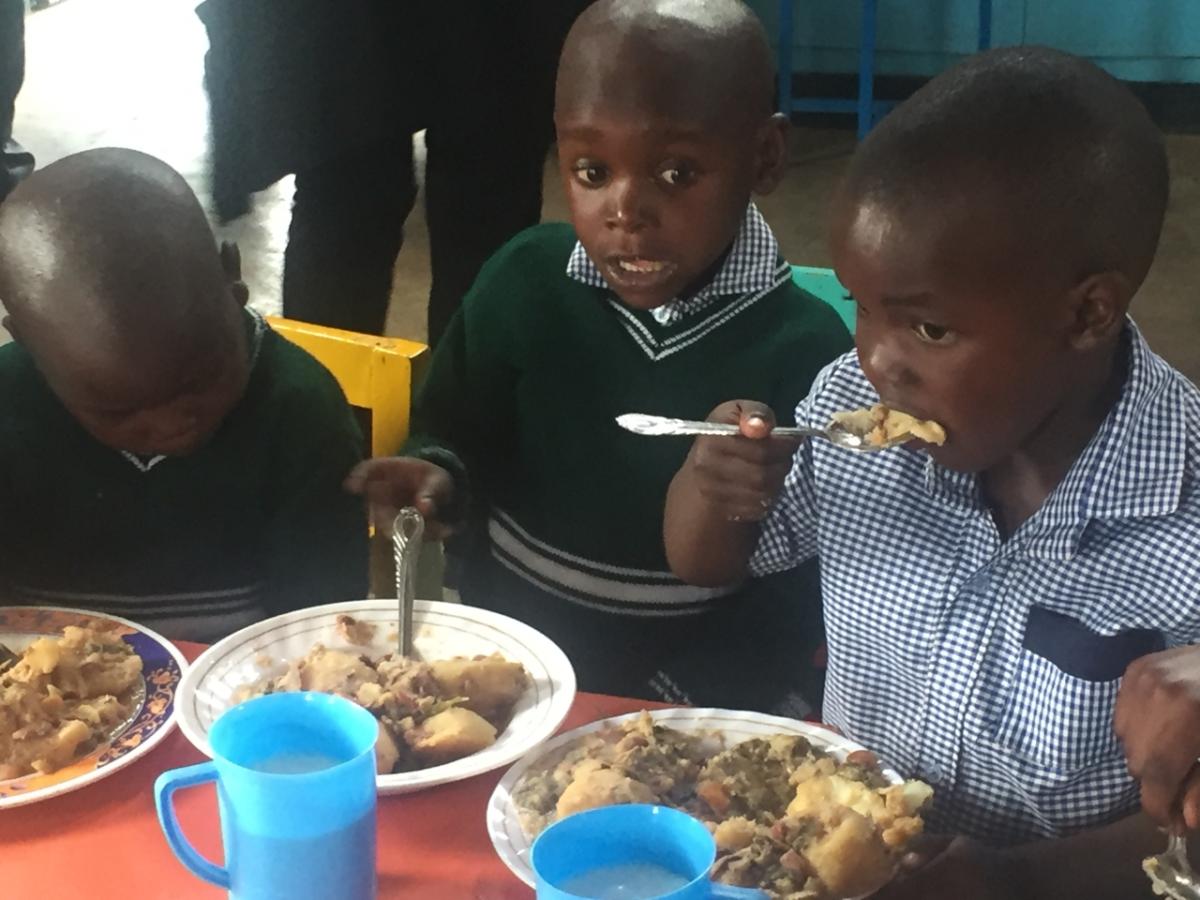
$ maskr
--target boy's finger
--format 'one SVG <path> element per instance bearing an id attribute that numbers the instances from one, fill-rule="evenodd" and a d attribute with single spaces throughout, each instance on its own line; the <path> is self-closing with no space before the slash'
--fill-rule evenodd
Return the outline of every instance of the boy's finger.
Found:
<path id="1" fill-rule="evenodd" d="M 798 440 L 793 438 L 773 438 L 769 440 L 757 440 L 734 437 L 703 437 L 697 439 L 696 449 L 698 454 L 710 459 L 731 458 L 759 465 L 783 462 L 790 463 L 799 444 Z"/>
<path id="2" fill-rule="evenodd" d="M 764 404 L 748 401 L 739 401 L 738 406 L 739 418 L 738 422 L 742 435 L 751 439 L 760 440 L 768 437 L 776 424 L 773 410 Z"/>
<path id="3" fill-rule="evenodd" d="M 695 461 L 696 471 L 710 483 L 736 486 L 761 495 L 769 494 L 773 496 L 780 490 L 790 470 L 790 462 L 763 463 L 757 460 L 747 460 L 735 457 L 727 457 L 717 461 L 702 459 Z"/>
<path id="4" fill-rule="evenodd" d="M 1200 831 L 1200 763 L 1192 768 L 1193 769 L 1183 788 L 1180 810 L 1185 828 L 1189 831 Z"/>
<path id="5" fill-rule="evenodd" d="M 1147 814 L 1162 825 L 1167 825 L 1175 818 L 1177 811 L 1175 805 L 1189 773 L 1196 761 L 1195 755 L 1171 746 L 1164 741 L 1164 746 L 1148 760 L 1140 773 L 1142 805 Z"/>
<path id="6" fill-rule="evenodd" d="M 932 860 L 943 853 L 949 846 L 954 838 L 948 835 L 926 834 L 920 834 L 909 845 L 907 852 L 901 857 L 900 864 L 901 869 L 908 872 L 912 872 L 925 866 Z"/>

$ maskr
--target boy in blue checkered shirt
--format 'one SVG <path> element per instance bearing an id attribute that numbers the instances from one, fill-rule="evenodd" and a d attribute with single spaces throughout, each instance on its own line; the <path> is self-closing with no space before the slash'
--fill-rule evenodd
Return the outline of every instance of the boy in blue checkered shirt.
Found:
<path id="1" fill-rule="evenodd" d="M 820 440 L 797 444 L 769 436 L 774 414 L 761 404 L 741 400 L 714 409 L 712 419 L 741 423 L 742 438 L 700 438 L 670 488 L 665 526 L 668 557 L 676 573 L 697 585 L 785 569 L 815 555 L 820 559 L 830 658 L 824 717 L 908 775 L 928 780 L 937 792 L 926 822 L 943 840 L 922 866 L 879 893 L 877 898 L 1129 898 L 1150 896 L 1138 860 L 1165 844 L 1138 809 L 1138 791 L 1113 728 L 1113 708 L 1123 670 L 1137 656 L 1200 639 L 1200 485 L 1200 391 L 1151 351 L 1126 311 L 1153 260 L 1167 200 L 1168 173 L 1163 141 L 1144 110 L 1124 87 L 1091 64 L 1055 51 L 1024 47 L 982 53 L 936 78 L 882 122 L 857 152 L 834 206 L 831 243 L 837 273 L 858 304 L 857 350 L 826 367 L 797 411 L 797 423 L 822 428 L 835 412 L 882 403 L 944 424 L 947 442 L 870 454 L 849 453 Z"/>

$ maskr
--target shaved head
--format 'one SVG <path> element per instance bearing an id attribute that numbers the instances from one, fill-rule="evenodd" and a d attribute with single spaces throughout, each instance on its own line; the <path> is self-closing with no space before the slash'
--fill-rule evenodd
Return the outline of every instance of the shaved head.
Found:
<path id="1" fill-rule="evenodd" d="M 573 26 L 565 42 L 560 63 L 556 96 L 556 113 L 559 117 L 578 107 L 601 106 L 619 112 L 735 128 L 751 120 L 756 123 L 772 112 L 773 65 L 769 45 L 760 21 L 741 0 L 599 0 L 587 8 Z"/>
<path id="2" fill-rule="evenodd" d="M 928 205 L 970 206 L 975 219 L 1002 220 L 1013 235 L 1020 235 L 1029 258 L 1054 255 L 1069 278 L 1078 279 L 1093 271 L 1122 271 L 1135 287 L 1144 279 L 1155 253 L 1167 203 L 1168 167 L 1162 136 L 1131 91 L 1092 62 L 1049 48 L 1022 46 L 997 49 L 975 55 L 936 77 L 881 122 L 856 153 L 841 194 L 843 205 L 886 209 L 900 214 Z M 1052 245 L 1055 254 L 1041 252 Z"/>
<path id="3" fill-rule="evenodd" d="M 147 342 L 160 346 L 166 336 L 189 331 L 215 311 L 214 293 L 223 290 L 224 278 L 204 212 L 185 180 L 167 165 L 150 156 L 130 150 L 100 149 L 73 155 L 39 170 L 21 184 L 0 208 L 0 295 L 19 330 L 31 341 L 47 329 L 58 333 L 59 343 L 86 343 L 90 349 L 124 354 Z"/>
<path id="4" fill-rule="evenodd" d="M 245 368 L 245 325 L 201 205 L 183 178 L 166 164 L 148 155 L 124 149 L 98 149 L 70 156 L 37 171 L 15 189 L 0 209 L 0 294 L 16 338 L 28 349 L 53 391 L 86 427 L 90 410 L 121 411 L 160 409 L 197 386 L 221 383 L 221 399 L 205 406 L 205 418 L 212 418 L 240 382 L 244 389 L 244 373 L 216 371 L 217 366 Z M 138 446 L 153 450 L 153 435 Z"/>

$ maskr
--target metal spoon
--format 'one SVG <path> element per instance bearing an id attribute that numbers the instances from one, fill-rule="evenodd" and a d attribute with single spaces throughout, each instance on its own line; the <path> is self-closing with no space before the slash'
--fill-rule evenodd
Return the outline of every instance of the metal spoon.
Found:
<path id="1" fill-rule="evenodd" d="M 395 566 L 396 590 L 399 609 L 398 648 L 401 656 L 409 657 L 413 656 L 413 619 L 416 578 L 416 562 L 419 554 L 424 528 L 424 520 L 418 510 L 412 507 L 407 507 L 400 510 L 393 524 L 392 532 Z"/>
<path id="2" fill-rule="evenodd" d="M 616 421 L 622 428 L 641 435 L 659 436 L 664 435 L 737 435 L 741 433 L 737 425 L 722 423 L 682 420 L 644 414 L 625 414 L 617 417 Z M 824 429 L 816 429 L 793 427 L 778 427 L 772 430 L 772 436 L 810 438 L 815 437 L 827 440 L 841 448 L 855 452 L 875 452 L 897 446 L 912 439 L 912 435 L 903 435 L 881 444 L 869 443 L 864 435 L 853 432 L 842 424 L 832 422 Z"/>
<path id="3" fill-rule="evenodd" d="M 1155 894 L 1179 900 L 1200 900 L 1200 878 L 1192 869 L 1188 860 L 1186 839 L 1180 834 L 1174 833 L 1170 835 L 1167 849 L 1161 854 L 1147 858 L 1143 862 L 1143 868 L 1150 880 Z"/>

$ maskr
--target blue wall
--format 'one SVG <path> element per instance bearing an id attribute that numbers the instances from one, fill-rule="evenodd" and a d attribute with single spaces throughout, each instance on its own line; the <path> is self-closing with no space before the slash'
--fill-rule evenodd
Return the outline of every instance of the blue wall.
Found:
<path id="1" fill-rule="evenodd" d="M 1120 78 L 1137 81 L 1200 82 L 1200 0 L 993 0 L 993 45 L 1029 43 L 1045 44 L 1091 58 Z M 877 71 L 886 74 L 932 75 L 975 47 L 977 40 L 978 0 L 879 0 Z M 794 3 L 794 72 L 855 72 L 860 18 L 860 0 L 788 0 Z M 778 39 L 776 25 L 779 0 L 747 0 L 763 17 L 773 41 Z"/>

